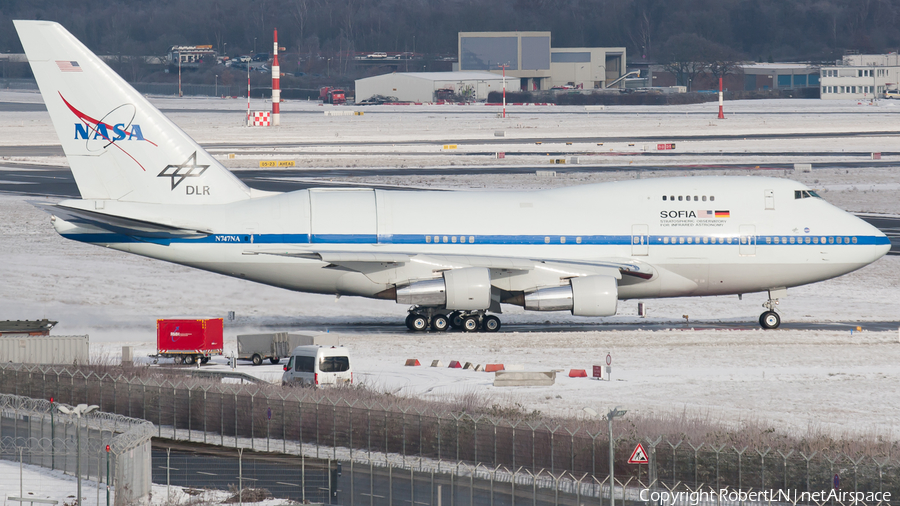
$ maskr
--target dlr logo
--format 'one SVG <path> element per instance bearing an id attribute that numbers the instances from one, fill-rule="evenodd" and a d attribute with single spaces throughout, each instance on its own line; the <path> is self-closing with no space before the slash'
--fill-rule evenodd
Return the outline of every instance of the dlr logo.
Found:
<path id="1" fill-rule="evenodd" d="M 186 195 L 208 195 L 210 194 L 209 190 L 209 186 L 202 186 L 204 187 L 196 186 L 191 186 L 189 185 L 185 187 L 186 191 Z"/>

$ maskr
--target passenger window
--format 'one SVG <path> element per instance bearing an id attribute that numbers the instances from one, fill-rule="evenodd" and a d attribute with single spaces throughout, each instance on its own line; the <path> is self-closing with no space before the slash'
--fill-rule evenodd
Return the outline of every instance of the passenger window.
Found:
<path id="1" fill-rule="evenodd" d="M 789 240 L 790 244 L 795 244 L 795 238 L 793 237 L 792 236 Z"/>
<path id="2" fill-rule="evenodd" d="M 566 242 L 566 236 L 565 238 L 564 236 L 560 238 L 560 242 L 561 244 L 565 244 Z"/>
<path id="3" fill-rule="evenodd" d="M 324 357 L 320 364 L 320 368 L 321 372 L 343 372 L 349 370 L 349 358 L 345 356 L 335 356 L 333 357 Z"/>
<path id="4" fill-rule="evenodd" d="M 580 237 L 576 237 L 576 242 L 577 244 L 581 244 L 582 242 L 582 238 Z"/>
<path id="5" fill-rule="evenodd" d="M 460 236 L 460 241 L 461 243 L 465 243 L 466 241 L 466 237 L 464 236 Z"/>
<path id="6" fill-rule="evenodd" d="M 852 239 L 852 243 L 855 244 L 857 243 L 857 237 L 853 237 Z"/>
<path id="7" fill-rule="evenodd" d="M 692 244 L 693 238 L 689 237 L 687 239 L 687 243 L 690 244 Z"/>
<path id="8" fill-rule="evenodd" d="M 715 199 L 715 197 L 714 196 L 710 196 L 710 201 L 714 201 Z"/>
<path id="9" fill-rule="evenodd" d="M 679 195 L 678 197 L 678 201 L 682 201 L 682 199 L 683 197 Z"/>
<path id="10" fill-rule="evenodd" d="M 704 195 L 703 197 L 702 195 L 702 201 L 704 201 L 704 203 L 707 199 L 708 198 Z"/>
<path id="11" fill-rule="evenodd" d="M 446 243 L 448 242 L 448 238 L 447 236 L 443 236 L 443 242 Z"/>
<path id="12" fill-rule="evenodd" d="M 469 236 L 469 243 L 474 243 L 474 236 Z"/>
<path id="13" fill-rule="evenodd" d="M 834 242 L 834 237 L 829 237 L 828 239 L 828 243 L 831 244 L 835 243 Z"/>
<path id="14" fill-rule="evenodd" d="M 425 237 L 426 243 L 431 243 L 431 236 L 427 236 Z"/>
<path id="15" fill-rule="evenodd" d="M 667 196 L 663 195 L 662 198 L 663 201 L 666 201 L 667 200 Z"/>
<path id="16" fill-rule="evenodd" d="M 315 358 L 311 356 L 297 356 L 295 361 L 295 366 L 294 370 L 297 372 L 305 372 L 310 373 L 314 372 Z"/>
<path id="17" fill-rule="evenodd" d="M 812 239 L 814 244 L 818 244 L 819 242 L 819 238 L 817 237 L 813 237 Z"/>
<path id="18" fill-rule="evenodd" d="M 457 236 L 451 236 L 451 241 L 452 243 L 456 243 L 457 241 Z"/>
<path id="19" fill-rule="evenodd" d="M 675 196 L 670 196 L 670 200 L 673 201 L 675 201 Z"/>
<path id="20" fill-rule="evenodd" d="M 544 240 L 545 244 L 549 244 L 550 242 L 550 237 L 545 237 Z"/>
<path id="21" fill-rule="evenodd" d="M 810 242 L 811 242 L 809 237 L 806 237 L 805 240 L 805 244 L 810 244 Z"/>
<path id="22" fill-rule="evenodd" d="M 765 238 L 766 244 L 770 244 L 772 243 L 772 239 L 771 237 L 767 237 Z"/>
<path id="23" fill-rule="evenodd" d="M 849 237 L 845 237 L 844 240 L 844 244 L 850 244 L 850 239 Z"/>
<path id="24" fill-rule="evenodd" d="M 664 244 L 668 244 L 669 243 L 669 239 L 668 237 L 664 237 L 663 240 Z"/>
<path id="25" fill-rule="evenodd" d="M 679 244 L 684 244 L 684 237 L 680 237 L 679 240 Z"/>

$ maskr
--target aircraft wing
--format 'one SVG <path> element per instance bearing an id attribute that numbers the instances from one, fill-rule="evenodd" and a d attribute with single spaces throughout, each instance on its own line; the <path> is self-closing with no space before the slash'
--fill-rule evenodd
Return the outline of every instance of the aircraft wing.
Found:
<path id="1" fill-rule="evenodd" d="M 591 275 L 603 275 L 615 277 L 620 284 L 631 284 L 651 280 L 657 273 L 651 265 L 629 259 L 605 259 L 577 260 L 489 256 L 379 252 L 363 252 L 318 250 L 299 247 L 287 247 L 278 249 L 257 249 L 245 251 L 244 255 L 273 255 L 322 261 L 328 264 L 326 268 L 336 268 L 363 273 L 375 282 L 401 284 L 412 280 L 433 278 L 442 271 L 472 267 L 485 267 L 491 269 L 493 278 L 531 275 L 549 282 L 563 278 Z"/>
<path id="2" fill-rule="evenodd" d="M 208 236 L 210 233 L 199 230 L 181 228 L 163 224 L 70 207 L 48 202 L 28 201 L 34 206 L 58 218 L 70 223 L 83 226 L 85 225 L 99 229 L 145 239 L 188 238 L 196 238 Z"/>

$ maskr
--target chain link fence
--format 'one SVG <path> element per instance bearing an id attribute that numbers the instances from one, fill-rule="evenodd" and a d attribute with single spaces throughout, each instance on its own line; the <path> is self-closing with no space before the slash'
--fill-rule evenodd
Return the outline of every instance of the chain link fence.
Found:
<path id="1" fill-rule="evenodd" d="M 447 474 L 460 465 L 481 469 L 504 469 L 513 481 L 594 498 L 609 494 L 609 446 L 606 423 L 595 419 L 555 419 L 530 415 L 522 418 L 462 411 L 441 411 L 414 399 L 394 399 L 388 404 L 382 396 L 357 388 L 323 390 L 217 383 L 201 379 L 168 380 L 141 369 L 142 378 L 51 367 L 0 365 L 0 391 L 45 398 L 52 396 L 74 403 L 96 403 L 105 411 L 149 420 L 155 424 L 156 437 L 353 462 Z M 788 490 L 805 493 L 836 489 L 858 492 L 900 493 L 900 464 L 893 444 L 882 446 L 878 455 L 848 446 L 836 451 L 834 441 L 817 449 L 802 440 L 791 447 L 750 446 L 729 440 L 728 433 L 700 443 L 689 439 L 642 438 L 627 432 L 617 438 L 615 462 L 618 496 L 628 497 L 623 488 L 652 487 L 671 492 L 703 490 Z M 628 465 L 627 457 L 636 443 L 643 443 L 649 455 L 649 465 Z"/>
<path id="2" fill-rule="evenodd" d="M 150 440 L 154 431 L 151 423 L 115 414 L 94 411 L 80 418 L 60 412 L 58 407 L 73 408 L 64 404 L 14 395 L 0 394 L 0 459 L 13 461 L 23 465 L 38 466 L 66 474 L 95 482 L 95 487 L 101 483 L 110 485 L 115 494 L 115 504 L 131 504 L 147 497 L 150 491 Z M 3 489 L 18 490 L 24 497 L 35 490 L 25 490 L 20 470 L 19 476 L 3 476 Z"/>

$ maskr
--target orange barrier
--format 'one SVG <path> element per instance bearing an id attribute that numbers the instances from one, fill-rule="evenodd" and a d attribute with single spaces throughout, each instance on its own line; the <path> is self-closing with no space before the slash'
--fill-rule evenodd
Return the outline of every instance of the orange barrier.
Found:
<path id="1" fill-rule="evenodd" d="M 571 369 L 569 372 L 569 377 L 588 377 L 586 370 L 582 369 Z"/>
<path id="2" fill-rule="evenodd" d="M 416 359 L 409 359 L 407 360 L 406 361 L 405 366 L 419 366 L 421 365 L 419 361 Z"/>
<path id="3" fill-rule="evenodd" d="M 462 368 L 462 366 L 459 361 L 454 360 L 450 362 L 449 367 L 450 368 Z"/>
<path id="4" fill-rule="evenodd" d="M 504 365 L 502 364 L 486 364 L 484 368 L 485 373 L 486 372 L 490 372 L 503 371 L 504 369 Z"/>

